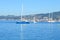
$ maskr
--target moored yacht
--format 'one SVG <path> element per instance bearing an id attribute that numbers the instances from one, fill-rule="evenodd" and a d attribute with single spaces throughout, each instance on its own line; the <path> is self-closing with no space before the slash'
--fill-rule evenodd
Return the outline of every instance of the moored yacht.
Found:
<path id="1" fill-rule="evenodd" d="M 22 18 L 23 10 L 23 3 L 22 6 L 21 17 L 20 21 L 15 22 L 18 24 L 28 24 L 31 23 L 26 20 Z"/>
<path id="2" fill-rule="evenodd" d="M 56 22 L 52 20 L 53 21 L 47 21 L 50 22 Z"/>

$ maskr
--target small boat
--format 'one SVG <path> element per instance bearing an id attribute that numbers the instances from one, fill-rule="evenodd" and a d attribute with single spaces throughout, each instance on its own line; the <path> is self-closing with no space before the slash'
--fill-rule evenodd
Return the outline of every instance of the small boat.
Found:
<path id="1" fill-rule="evenodd" d="M 35 16 L 33 19 L 33 23 L 37 23 L 36 20 Z"/>

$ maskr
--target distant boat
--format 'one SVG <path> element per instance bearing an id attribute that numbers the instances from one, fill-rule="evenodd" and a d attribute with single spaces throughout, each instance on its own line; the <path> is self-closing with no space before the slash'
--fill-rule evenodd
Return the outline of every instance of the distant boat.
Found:
<path id="1" fill-rule="evenodd" d="M 47 21 L 50 22 L 56 22 L 54 21 Z"/>
<path id="2" fill-rule="evenodd" d="M 34 16 L 33 21 L 33 23 L 37 23 L 35 19 L 36 19 Z"/>
<path id="3" fill-rule="evenodd" d="M 49 18 L 48 22 L 55 22 L 57 21 L 53 20 L 53 12 L 52 15 L 49 13 Z M 52 17 L 52 18 L 51 19 L 51 17 Z"/>

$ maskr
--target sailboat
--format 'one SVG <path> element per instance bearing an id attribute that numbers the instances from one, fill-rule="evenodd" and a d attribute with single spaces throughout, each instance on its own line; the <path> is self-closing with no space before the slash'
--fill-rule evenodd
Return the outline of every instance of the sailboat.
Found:
<path id="1" fill-rule="evenodd" d="M 37 23 L 36 20 L 35 16 L 34 18 L 33 16 L 33 23 Z"/>
<path id="2" fill-rule="evenodd" d="M 21 16 L 21 21 L 18 21 L 15 23 L 20 24 L 29 24 L 31 23 L 27 21 L 23 21 L 22 15 L 23 13 L 23 5 L 22 3 L 22 7 Z"/>
<path id="3" fill-rule="evenodd" d="M 53 18 L 53 14 L 53 12 L 51 16 L 50 13 L 49 14 L 49 19 L 48 22 L 56 22 L 52 19 Z M 51 19 L 50 17 L 52 17 Z"/>

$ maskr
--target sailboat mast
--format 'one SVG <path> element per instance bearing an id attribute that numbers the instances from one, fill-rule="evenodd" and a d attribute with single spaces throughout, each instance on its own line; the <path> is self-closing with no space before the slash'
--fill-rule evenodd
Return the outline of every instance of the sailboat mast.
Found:
<path id="1" fill-rule="evenodd" d="M 22 22 L 22 18 L 23 10 L 23 4 L 22 2 L 21 13 L 21 20 Z"/>
<path id="2" fill-rule="evenodd" d="M 48 22 L 52 21 L 50 19 L 51 14 L 50 16 L 50 11 L 48 16 L 49 16 L 48 18 Z"/>
<path id="3" fill-rule="evenodd" d="M 23 25 L 21 23 L 21 40 L 23 39 Z M 21 11 L 21 20 L 22 22 L 22 18 L 23 10 L 23 4 L 22 2 Z"/>
<path id="4" fill-rule="evenodd" d="M 52 21 L 53 19 L 53 12 L 52 14 Z"/>

